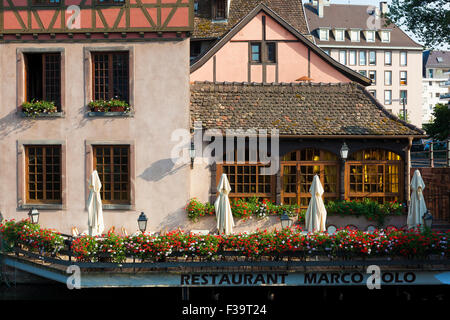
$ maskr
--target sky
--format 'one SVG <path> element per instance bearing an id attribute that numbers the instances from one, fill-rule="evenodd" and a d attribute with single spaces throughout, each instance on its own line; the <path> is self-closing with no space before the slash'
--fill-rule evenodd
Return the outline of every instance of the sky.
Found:
<path id="1" fill-rule="evenodd" d="M 331 0 L 332 5 L 333 4 L 347 4 L 362 5 L 366 5 L 379 6 L 380 0 Z M 417 37 L 413 34 L 410 32 L 406 31 L 404 27 L 401 27 L 402 31 L 403 30 L 416 42 L 423 45 L 423 42 L 419 41 Z M 391 1 L 392 0 L 382 0 L 388 2 L 389 5 Z M 301 0 L 304 2 L 302 3 L 309 2 L 309 0 Z M 437 49 L 446 49 L 444 48 L 434 48 Z"/>

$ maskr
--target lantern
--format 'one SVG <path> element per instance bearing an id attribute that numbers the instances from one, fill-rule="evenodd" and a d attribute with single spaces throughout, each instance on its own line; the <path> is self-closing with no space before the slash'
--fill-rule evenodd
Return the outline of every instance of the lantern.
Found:
<path id="1" fill-rule="evenodd" d="M 28 213 L 28 215 L 30 219 L 32 224 L 37 224 L 39 220 L 39 211 L 35 208 L 31 208 Z"/>
<path id="2" fill-rule="evenodd" d="M 138 223 L 139 230 L 143 233 L 145 232 L 147 226 L 147 222 L 148 220 L 144 212 L 141 212 L 141 213 L 137 221 Z"/>

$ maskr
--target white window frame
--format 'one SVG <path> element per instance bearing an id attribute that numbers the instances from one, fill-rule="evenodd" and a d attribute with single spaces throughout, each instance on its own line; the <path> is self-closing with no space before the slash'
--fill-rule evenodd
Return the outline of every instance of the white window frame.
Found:
<path id="1" fill-rule="evenodd" d="M 329 29 L 324 28 L 320 28 L 319 31 L 319 39 L 322 41 L 329 41 Z M 326 38 L 323 38 L 323 35 L 326 35 Z M 325 34 L 322 33 L 325 32 Z"/>
<path id="2" fill-rule="evenodd" d="M 357 51 L 355 50 L 349 50 L 349 65 L 354 66 L 358 65 L 357 64 Z"/>
<path id="3" fill-rule="evenodd" d="M 361 50 L 358 55 L 359 61 L 359 65 L 362 66 L 366 66 L 367 64 L 367 51 L 363 50 Z M 362 53 L 364 57 L 364 63 L 361 63 L 361 57 Z"/>
<path id="4" fill-rule="evenodd" d="M 339 62 L 344 65 L 348 64 L 347 63 L 347 50 L 340 50 L 339 53 Z M 343 58 L 344 61 L 343 62 L 341 58 L 343 57 L 341 55 L 343 52 L 343 56 L 344 60 Z"/>
<path id="5" fill-rule="evenodd" d="M 377 51 L 373 50 L 371 50 L 370 52 L 369 50 L 368 57 L 368 65 L 372 66 L 376 66 L 377 62 Z M 373 64 L 371 64 L 371 59 L 370 61 L 371 53 L 374 52 L 375 54 L 375 60 Z"/>
<path id="6" fill-rule="evenodd" d="M 384 73 L 384 84 L 387 86 L 391 86 L 392 84 L 392 71 L 388 70 L 387 69 Z"/>
<path id="7" fill-rule="evenodd" d="M 407 66 L 407 51 L 400 51 L 400 66 Z M 404 55 L 404 64 L 402 63 L 403 59 L 402 58 Z"/>
<path id="8" fill-rule="evenodd" d="M 345 41 L 345 29 L 335 29 L 335 37 L 336 41 L 342 42 Z M 339 34 L 343 35 L 342 36 L 342 38 L 338 37 Z"/>
<path id="9" fill-rule="evenodd" d="M 380 37 L 382 42 L 387 43 L 391 42 L 390 41 L 390 31 L 381 31 Z M 385 35 L 387 35 L 387 39 L 385 39 Z"/>
<path id="10" fill-rule="evenodd" d="M 384 104 L 387 105 L 392 105 L 392 90 L 385 90 L 384 93 Z M 387 99 L 387 93 L 389 93 L 389 99 Z"/>
<path id="11" fill-rule="evenodd" d="M 367 30 L 366 33 L 366 42 L 375 42 L 375 37 L 376 39 L 375 32 L 376 31 L 371 30 Z M 369 33 L 372 36 L 370 37 L 369 38 Z"/>
<path id="12" fill-rule="evenodd" d="M 360 40 L 360 30 L 358 29 L 352 29 L 351 28 L 350 33 L 351 42 L 359 42 Z"/>
<path id="13" fill-rule="evenodd" d="M 391 66 L 392 64 L 392 51 L 385 51 L 384 54 L 384 64 L 388 66 Z M 390 57 L 389 58 L 389 59 L 386 58 Z"/>

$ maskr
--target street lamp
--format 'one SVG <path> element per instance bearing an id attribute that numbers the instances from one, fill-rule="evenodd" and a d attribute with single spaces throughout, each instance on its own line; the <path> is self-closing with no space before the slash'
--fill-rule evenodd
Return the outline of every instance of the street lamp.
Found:
<path id="1" fill-rule="evenodd" d="M 144 212 L 141 212 L 141 213 L 137 221 L 138 223 L 139 230 L 143 233 L 145 232 L 147 226 L 147 222 L 148 220 Z"/>
<path id="2" fill-rule="evenodd" d="M 194 142 L 192 140 L 189 152 L 190 154 L 191 165 L 191 169 L 193 168 L 194 162 L 195 157 L 196 153 Z"/>
<path id="3" fill-rule="evenodd" d="M 285 211 L 280 217 L 281 222 L 281 226 L 284 230 L 284 228 L 288 228 L 292 226 L 293 222 L 293 220 L 289 218 L 288 214 Z"/>
<path id="4" fill-rule="evenodd" d="M 431 229 L 433 221 L 433 218 L 431 213 L 427 210 L 423 216 L 422 218 L 423 220 L 423 224 L 426 228 Z"/>
<path id="5" fill-rule="evenodd" d="M 341 145 L 340 153 L 341 157 L 344 161 L 347 160 L 348 156 L 349 149 L 346 143 L 344 142 L 342 146 Z"/>
<path id="6" fill-rule="evenodd" d="M 32 224 L 37 224 L 39 220 L 39 211 L 35 208 L 31 208 L 28 213 L 28 215 L 30 219 Z"/>
<path id="7" fill-rule="evenodd" d="M 407 98 L 403 97 L 399 99 L 393 99 L 390 101 L 397 102 L 401 102 L 403 107 L 402 114 L 403 112 L 403 120 L 406 122 L 407 117 L 406 112 L 406 99 Z"/>

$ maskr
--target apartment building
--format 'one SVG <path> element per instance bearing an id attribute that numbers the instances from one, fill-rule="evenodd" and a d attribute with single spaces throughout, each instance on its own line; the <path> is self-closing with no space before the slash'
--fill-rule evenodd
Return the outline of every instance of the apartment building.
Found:
<path id="1" fill-rule="evenodd" d="M 440 103 L 445 104 L 448 102 L 448 98 L 450 82 L 450 51 L 432 51 L 428 50 L 423 53 L 423 123 L 427 123 L 433 120 L 432 117 L 433 110 L 436 104 Z"/>
<path id="2" fill-rule="evenodd" d="M 380 13 L 386 13 L 388 9 L 387 2 L 380 2 L 380 7 L 357 5 L 349 5 L 333 4 L 327 0 L 311 1 L 303 5 L 309 29 L 315 43 L 328 54 L 336 60 L 370 78 L 373 82 L 367 89 L 391 112 L 395 115 L 403 115 L 403 100 L 408 122 L 420 127 L 422 123 L 422 88 L 421 84 L 422 56 L 422 46 L 415 42 L 399 28 L 394 25 L 387 25 L 385 20 Z"/>

